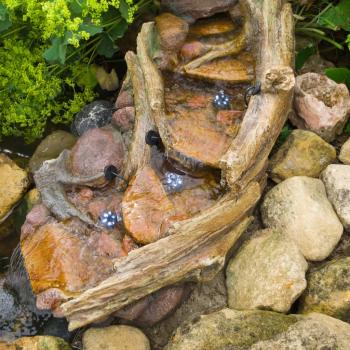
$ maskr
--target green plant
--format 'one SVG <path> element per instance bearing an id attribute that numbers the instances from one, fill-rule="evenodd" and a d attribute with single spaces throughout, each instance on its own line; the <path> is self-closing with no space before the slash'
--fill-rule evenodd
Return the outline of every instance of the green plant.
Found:
<path id="1" fill-rule="evenodd" d="M 310 56 L 317 52 L 317 44 L 322 41 L 326 42 L 331 45 L 329 49 L 332 49 L 332 46 L 337 49 L 342 50 L 347 47 L 350 49 L 350 0 L 340 0 L 339 2 L 328 0 L 321 0 L 319 1 L 312 1 L 305 5 L 300 5 L 297 1 L 294 5 L 295 29 L 297 34 L 311 38 L 314 40 L 314 44 L 310 44 L 300 50 L 299 51 L 296 56 L 296 69 L 299 70 Z"/>
<path id="2" fill-rule="evenodd" d="M 94 98 L 93 88 L 97 83 L 92 65 L 98 56 L 111 59 L 118 50 L 116 41 L 123 36 L 135 16 L 151 4 L 152 0 L 67 0 L 3 0 L 0 4 L 0 135 L 8 135 L 23 136 L 28 143 L 41 137 L 49 120 L 55 123 L 69 123 L 82 106 Z"/>

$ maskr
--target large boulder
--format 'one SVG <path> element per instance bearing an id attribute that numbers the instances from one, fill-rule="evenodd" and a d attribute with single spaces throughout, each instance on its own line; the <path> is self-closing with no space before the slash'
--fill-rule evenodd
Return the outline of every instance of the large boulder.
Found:
<path id="1" fill-rule="evenodd" d="M 299 306 L 299 311 L 303 313 L 316 312 L 323 313 L 350 323 L 350 257 L 345 257 L 330 261 L 321 267 L 309 273 L 307 277 L 308 286 L 301 298 Z"/>
<path id="2" fill-rule="evenodd" d="M 138 329 L 134 327 L 120 325 L 118 326 L 112 326 L 104 328 L 91 328 L 84 333 L 83 338 L 83 344 L 84 350 L 131 350 L 151 350 L 149 341 L 145 335 Z"/>
<path id="3" fill-rule="evenodd" d="M 253 311 L 239 311 L 228 309 L 224 309 L 218 312 L 203 316 L 194 324 L 187 324 L 180 327 L 165 349 L 166 350 L 220 350 L 224 349 L 265 350 L 309 350 L 313 349 L 342 350 L 348 350 L 350 342 L 350 325 L 341 321 L 325 315 L 315 313 L 306 316 L 296 315 L 287 315 L 266 311 L 257 310 Z"/>
<path id="4" fill-rule="evenodd" d="M 297 129 L 292 131 L 283 145 L 278 150 L 271 159 L 270 163 L 271 173 L 271 177 L 275 182 L 279 182 L 294 176 L 300 176 L 319 177 L 320 173 L 330 164 L 336 160 L 336 152 L 335 148 L 326 142 L 319 136 L 312 132 Z"/>
<path id="5" fill-rule="evenodd" d="M 325 185 L 328 197 L 336 211 L 345 228 L 348 229 L 350 228 L 350 165 L 331 164 L 321 173 L 321 178 Z"/>
<path id="6" fill-rule="evenodd" d="M 4 154 L 0 154 L 0 221 L 5 217 L 16 203 L 20 200 L 27 189 L 30 182 L 26 171 L 17 166 L 16 163 Z"/>
<path id="7" fill-rule="evenodd" d="M 264 224 L 268 227 L 274 228 L 288 235 L 295 241 L 305 258 L 312 261 L 319 261 L 325 259 L 333 250 L 336 245 L 339 241 L 343 232 L 343 227 L 326 195 L 326 190 L 321 180 L 302 176 L 297 176 L 285 180 L 270 190 L 265 197 L 261 209 L 262 219 Z"/>
<path id="8" fill-rule="evenodd" d="M 296 77 L 294 107 L 298 115 L 291 115 L 291 122 L 299 128 L 306 129 L 314 132 L 323 138 L 328 141 L 332 141 L 336 136 L 342 132 L 343 128 L 349 117 L 350 105 L 350 97 L 349 92 L 345 84 L 338 84 L 326 76 L 315 73 L 307 73 Z"/>
<path id="9" fill-rule="evenodd" d="M 259 232 L 241 248 L 238 254 L 232 258 L 228 265 L 226 272 L 226 279 L 228 294 L 228 303 L 230 308 L 242 310 L 246 309 L 261 309 L 282 312 L 288 312 L 292 304 L 300 295 L 306 287 L 305 273 L 308 267 L 307 263 L 294 241 L 286 235 L 280 232 L 267 229 Z"/>
<path id="10" fill-rule="evenodd" d="M 44 161 L 57 158 L 64 149 L 71 149 L 74 145 L 76 141 L 76 137 L 69 133 L 65 131 L 61 130 L 57 130 L 52 133 L 43 139 L 36 149 L 30 160 L 29 165 L 30 170 L 33 174 L 37 170 L 38 170 Z"/>

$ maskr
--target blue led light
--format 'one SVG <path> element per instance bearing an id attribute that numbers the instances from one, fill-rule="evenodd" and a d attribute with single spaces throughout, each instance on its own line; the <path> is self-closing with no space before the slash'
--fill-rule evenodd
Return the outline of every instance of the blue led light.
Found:
<path id="1" fill-rule="evenodd" d="M 218 109 L 226 109 L 230 108 L 230 98 L 229 96 L 225 94 L 223 90 L 220 90 L 219 93 L 214 96 L 213 103 L 214 107 Z"/>

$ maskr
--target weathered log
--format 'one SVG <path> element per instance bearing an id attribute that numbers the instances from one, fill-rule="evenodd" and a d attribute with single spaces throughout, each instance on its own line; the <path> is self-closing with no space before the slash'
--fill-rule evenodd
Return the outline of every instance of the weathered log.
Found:
<path id="1" fill-rule="evenodd" d="M 119 309 L 165 286 L 188 280 L 204 280 L 211 277 L 223 266 L 225 255 L 249 223 L 247 216 L 260 197 L 260 187 L 255 181 L 264 171 L 268 155 L 285 121 L 291 102 L 294 77 L 292 68 L 294 44 L 291 6 L 282 0 L 241 0 L 243 11 L 246 18 L 248 39 L 256 53 L 257 64 L 256 71 L 256 81 L 261 83 L 262 89 L 260 94 L 252 97 L 238 135 L 232 142 L 227 152 L 218 163 L 223 170 L 227 182 L 232 190 L 218 203 L 194 218 L 174 224 L 168 231 L 169 236 L 131 252 L 128 256 L 115 262 L 116 273 L 96 287 L 61 305 L 59 310 L 70 322 L 71 330 L 101 319 Z M 148 103 L 152 117 L 158 128 L 168 154 L 181 161 L 180 157 L 170 141 L 165 114 L 164 89 L 162 77 L 151 57 L 152 41 L 154 37 L 154 24 L 145 23 L 138 38 L 137 55 L 144 79 Z"/>
<path id="2" fill-rule="evenodd" d="M 147 132 L 155 127 L 151 114 L 150 108 L 148 103 L 144 78 L 137 56 L 132 52 L 130 51 L 126 53 L 125 57 L 131 82 L 133 89 L 135 109 L 135 124 L 133 132 L 133 137 L 123 169 L 123 175 L 124 179 L 128 180 L 136 173 L 137 169 L 149 163 L 151 155 L 150 147 L 145 142 L 145 137 Z"/>
<path id="3" fill-rule="evenodd" d="M 191 219 L 175 224 L 168 232 L 169 236 L 131 252 L 127 257 L 117 260 L 115 264 L 115 274 L 96 287 L 86 291 L 78 297 L 61 305 L 59 310 L 70 322 L 69 328 L 72 330 L 98 320 L 131 303 L 165 286 L 174 284 L 180 281 L 202 281 L 212 278 L 223 266 L 226 254 L 247 227 L 250 221 L 247 216 L 260 197 L 260 186 L 254 181 L 246 188 L 244 192 L 234 197 L 230 194 L 226 196 L 214 206 Z"/>
<path id="4" fill-rule="evenodd" d="M 254 164 L 266 161 L 269 154 L 286 120 L 291 104 L 295 80 L 293 71 L 294 51 L 293 20 L 291 5 L 281 0 L 267 0 L 263 1 L 249 0 L 241 0 L 244 14 L 248 17 L 249 28 L 247 28 L 248 41 L 253 44 L 252 49 L 256 54 L 256 81 L 261 83 L 262 87 L 261 93 L 252 97 L 242 123 L 238 134 L 221 160 L 221 167 L 224 171 L 228 185 L 234 187 L 244 175 Z"/>

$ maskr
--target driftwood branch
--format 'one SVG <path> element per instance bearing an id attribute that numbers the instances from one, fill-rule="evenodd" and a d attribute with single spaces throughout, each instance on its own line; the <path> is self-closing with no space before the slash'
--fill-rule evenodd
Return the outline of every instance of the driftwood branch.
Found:
<path id="1" fill-rule="evenodd" d="M 98 320 L 139 299 L 165 286 L 188 280 L 202 281 L 210 278 L 223 267 L 226 254 L 247 227 L 250 221 L 247 216 L 260 197 L 260 186 L 255 182 L 248 186 L 244 192 L 237 196 L 226 195 L 220 202 L 196 217 L 176 224 L 169 231 L 170 236 L 131 252 L 127 257 L 117 260 L 115 264 L 115 274 L 96 287 L 86 291 L 78 297 L 61 305 L 59 310 L 70 322 L 69 328 L 72 330 Z"/>
<path id="2" fill-rule="evenodd" d="M 225 197 L 211 208 L 188 220 L 176 223 L 168 230 L 168 236 L 156 242 L 133 251 L 126 257 L 117 260 L 115 264 L 115 274 L 94 288 L 86 291 L 79 296 L 61 305 L 59 310 L 69 321 L 71 330 L 102 319 L 123 307 L 165 286 L 189 280 L 201 281 L 211 277 L 223 266 L 226 254 L 249 223 L 248 214 L 260 198 L 261 192 L 257 179 L 263 179 L 268 155 L 285 121 L 291 102 L 294 79 L 292 68 L 294 44 L 291 7 L 282 0 L 241 0 L 241 4 L 246 21 L 245 33 L 257 56 L 256 79 L 262 85 L 262 93 L 252 97 L 238 135 L 232 142 L 227 152 L 218 164 L 222 169 L 231 190 Z M 145 23 L 139 35 L 137 43 L 137 54 L 138 64 L 135 56 L 129 55 L 128 66 L 136 66 L 134 80 L 137 75 L 144 84 L 150 114 L 159 131 L 167 152 L 176 158 L 177 152 L 173 147 L 166 123 L 163 80 L 160 72 L 154 63 L 151 56 L 152 40 L 155 36 L 153 23 Z M 128 170 L 130 174 L 148 157 L 147 153 L 145 158 L 141 158 Z M 144 133 L 146 127 L 140 127 L 140 136 Z M 140 100 L 144 101 L 144 95 Z"/>
<path id="3" fill-rule="evenodd" d="M 129 51 L 125 56 L 126 61 L 131 82 L 133 88 L 135 109 L 135 123 L 132 142 L 123 169 L 123 177 L 128 180 L 136 173 L 137 169 L 149 163 L 151 155 L 150 147 L 145 142 L 145 137 L 147 132 L 155 127 L 148 102 L 144 77 L 137 57 L 133 52 Z"/>
<path id="4" fill-rule="evenodd" d="M 242 123 L 238 134 L 221 160 L 221 167 L 224 171 L 227 182 L 231 187 L 235 187 L 242 179 L 247 171 L 257 163 L 266 162 L 269 154 L 286 120 L 291 105 L 294 83 L 294 76 L 292 68 L 294 59 L 293 17 L 290 5 L 281 0 L 267 0 L 263 1 L 249 0 L 240 0 L 244 13 L 250 26 L 247 30 L 248 39 L 253 45 L 253 50 L 256 54 L 256 80 L 262 84 L 262 92 L 258 95 L 252 97 Z"/>

